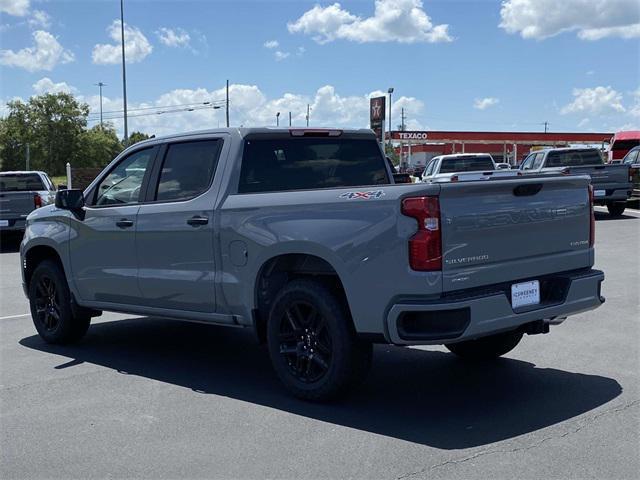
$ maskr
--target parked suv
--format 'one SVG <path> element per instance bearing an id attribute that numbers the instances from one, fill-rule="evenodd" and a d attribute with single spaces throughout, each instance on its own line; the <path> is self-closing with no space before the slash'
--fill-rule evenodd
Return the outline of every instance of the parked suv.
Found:
<path id="1" fill-rule="evenodd" d="M 495 358 L 512 350 L 525 334 L 544 333 L 570 315 L 599 307 L 604 300 L 599 293 L 604 274 L 594 269 L 594 226 L 588 176 L 546 175 L 445 183 L 395 185 L 387 162 L 372 130 L 267 129 L 221 129 L 161 138 L 135 144 L 116 158 L 86 190 L 59 191 L 54 205 L 38 209 L 29 216 L 21 248 L 22 276 L 36 330 L 47 343 L 66 343 L 80 340 L 88 330 L 91 318 L 104 310 L 247 328 L 267 344 L 275 372 L 290 392 L 303 399 L 320 400 L 336 397 L 363 379 L 371 364 L 372 344 L 420 345 L 443 344 L 457 355 L 472 360 Z M 519 245 L 516 249 L 502 249 L 504 243 Z"/>

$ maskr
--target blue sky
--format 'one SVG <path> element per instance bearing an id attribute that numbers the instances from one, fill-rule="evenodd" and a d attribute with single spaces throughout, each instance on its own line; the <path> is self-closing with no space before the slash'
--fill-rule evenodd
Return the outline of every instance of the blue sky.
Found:
<path id="1" fill-rule="evenodd" d="M 326 2 L 286 1 L 153 1 L 125 0 L 128 61 L 128 100 L 132 115 L 129 128 L 160 134 L 223 125 L 223 111 L 206 108 L 193 111 L 156 114 L 170 106 L 221 100 L 226 79 L 231 80 L 231 125 L 273 125 L 278 110 L 284 123 L 290 110 L 295 124 L 303 124 L 307 103 L 311 105 L 311 124 L 367 127 L 367 98 L 393 86 L 393 124 L 400 123 L 399 108 L 405 107 L 409 129 L 540 131 L 545 120 L 553 131 L 610 131 L 640 127 L 640 4 L 635 0 L 569 0 L 445 1 L 395 0 Z M 0 69 L 2 84 L 0 99 L 24 98 L 47 91 L 71 91 L 98 112 L 97 81 L 106 82 L 104 111 L 122 110 L 119 44 L 109 33 L 118 34 L 119 1 L 0 0 Z M 112 122 L 121 130 L 121 123 L 116 119 Z"/>

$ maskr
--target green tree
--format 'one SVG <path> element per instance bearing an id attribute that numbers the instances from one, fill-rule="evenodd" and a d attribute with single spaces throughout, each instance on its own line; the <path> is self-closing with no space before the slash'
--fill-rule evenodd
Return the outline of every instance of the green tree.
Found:
<path id="1" fill-rule="evenodd" d="M 78 157 L 74 166 L 95 167 L 104 167 L 122 151 L 123 147 L 112 125 L 107 123 L 101 128 L 99 124 L 90 129 L 83 131 L 80 136 L 80 149 Z"/>
<path id="2" fill-rule="evenodd" d="M 151 138 L 148 134 L 137 131 L 134 131 L 129 137 L 128 146 L 132 145 L 141 141 Z"/>
<path id="3" fill-rule="evenodd" d="M 0 133 L 0 154 L 2 158 L 2 168 L 6 170 L 15 168 L 24 164 L 26 143 L 30 148 L 30 168 L 43 170 L 52 175 L 62 174 L 68 161 L 73 163 L 82 162 L 80 155 L 80 137 L 86 126 L 89 109 L 88 105 L 78 102 L 72 95 L 65 93 L 57 93 L 31 97 L 26 103 L 19 100 L 6 103 L 10 113 L 4 120 L 5 125 Z"/>

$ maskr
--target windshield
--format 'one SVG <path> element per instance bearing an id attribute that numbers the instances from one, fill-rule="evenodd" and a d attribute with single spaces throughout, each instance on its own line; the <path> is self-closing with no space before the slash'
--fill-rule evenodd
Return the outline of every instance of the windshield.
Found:
<path id="1" fill-rule="evenodd" d="M 604 162 L 598 150 L 571 150 L 567 151 L 561 151 L 549 152 L 546 167 L 578 166 L 602 165 Z"/>
<path id="2" fill-rule="evenodd" d="M 481 157 L 456 157 L 443 159 L 439 172 L 444 173 L 464 172 L 481 171 L 494 170 L 494 164 L 491 158 L 487 156 L 483 156 Z"/>
<path id="3" fill-rule="evenodd" d="M 19 191 L 37 191 L 46 190 L 39 175 L 29 173 L 31 174 L 6 174 L 0 175 L 0 191 L 4 192 Z"/>

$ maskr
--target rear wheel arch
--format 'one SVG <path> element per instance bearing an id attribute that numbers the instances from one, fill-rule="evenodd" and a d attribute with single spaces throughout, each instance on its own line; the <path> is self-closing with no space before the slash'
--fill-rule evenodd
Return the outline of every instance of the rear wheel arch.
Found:
<path id="1" fill-rule="evenodd" d="M 333 265 L 326 260 L 316 255 L 303 253 L 291 253 L 278 255 L 270 258 L 264 262 L 258 271 L 254 286 L 254 301 L 253 320 L 257 335 L 261 342 L 266 339 L 266 323 L 271 306 L 279 291 L 292 280 L 303 278 L 312 278 L 320 281 L 343 302 L 350 315 L 351 311 L 342 279 Z M 351 328 L 353 328 L 353 322 L 351 318 Z"/>

